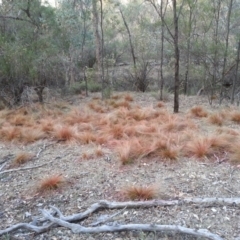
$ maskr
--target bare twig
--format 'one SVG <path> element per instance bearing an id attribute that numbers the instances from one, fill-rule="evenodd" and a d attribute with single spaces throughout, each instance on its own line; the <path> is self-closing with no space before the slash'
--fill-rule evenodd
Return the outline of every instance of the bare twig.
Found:
<path id="1" fill-rule="evenodd" d="M 36 154 L 36 158 L 39 158 L 40 153 L 50 146 L 56 143 L 53 143 L 46 145 L 46 143 L 44 143 L 43 147 L 40 147 L 38 153 Z"/>
<path id="2" fill-rule="evenodd" d="M 6 161 L 5 164 L 4 162 L 0 168 L 0 173 L 1 171 L 7 164 Z"/>
<path id="3" fill-rule="evenodd" d="M 105 223 L 112 219 L 114 217 L 118 215 L 123 212 L 126 208 L 125 206 L 125 208 L 119 211 L 118 212 L 111 215 L 107 215 L 101 216 L 101 217 L 97 219 L 97 221 L 89 225 L 92 226 L 96 226 L 100 224 Z"/>
<path id="4" fill-rule="evenodd" d="M 41 167 L 50 163 L 49 161 L 48 163 L 46 163 L 39 165 L 29 167 L 19 168 L 11 169 L 0 172 L 0 175 L 6 173 L 18 171 L 27 170 Z"/>

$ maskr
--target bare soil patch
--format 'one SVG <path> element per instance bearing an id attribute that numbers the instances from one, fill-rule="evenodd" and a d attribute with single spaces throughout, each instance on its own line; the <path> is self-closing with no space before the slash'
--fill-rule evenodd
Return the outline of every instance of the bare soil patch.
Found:
<path id="1" fill-rule="evenodd" d="M 132 101 L 128 94 L 120 94 L 108 102 L 102 102 L 97 94 L 84 98 L 75 96 L 60 102 L 55 102 L 43 109 L 39 106 L 24 108 L 13 111 L 0 111 L 0 133 L 1 139 L 0 148 L 0 230 L 20 222 L 31 222 L 33 217 L 39 215 L 39 208 L 43 209 L 53 205 L 57 207 L 66 215 L 82 212 L 92 204 L 104 199 L 110 201 L 123 201 L 128 199 L 122 194 L 122 190 L 129 186 L 154 186 L 157 191 L 157 199 L 173 200 L 188 197 L 223 197 L 228 198 L 240 196 L 239 184 L 240 176 L 238 158 L 238 152 L 240 128 L 237 122 L 232 121 L 231 114 L 238 112 L 238 108 L 214 105 L 211 108 L 203 97 L 187 97 L 181 96 L 181 112 L 177 115 L 172 113 L 172 101 L 166 102 L 163 107 L 158 107 L 158 101 L 149 94 L 131 93 Z M 178 225 L 195 229 L 207 229 L 227 240 L 240 239 L 240 211 L 238 206 L 213 206 L 207 207 L 203 205 L 190 204 L 180 206 L 126 209 L 110 221 L 121 224 L 136 223 L 148 223 Z M 168 236 L 164 234 L 138 232 L 126 232 L 76 235 L 66 228 L 58 227 L 41 234 L 21 231 L 0 237 L 0 239 L 34 239 L 38 240 L 49 239 L 65 240 L 70 239 L 176 239 L 195 239 L 185 235 Z M 201 150 L 206 147 L 206 152 L 200 158 L 193 150 L 189 151 L 189 144 L 200 138 L 206 137 L 203 143 L 210 141 L 209 146 L 201 146 Z M 62 180 L 54 187 L 40 192 L 42 180 L 50 176 L 61 176 Z M 82 221 L 82 225 L 87 226 L 104 214 L 113 214 L 118 210 L 101 211 Z M 197 117 L 192 115 L 190 109 L 197 105 L 201 105 L 208 115 L 207 117 Z M 34 157 L 22 162 L 13 165 L 15 157 L 24 152 Z M 221 114 L 223 121 L 221 125 L 215 124 L 208 118 L 213 113 Z M 40 166 L 32 169 L 1 173 L 1 172 L 15 168 L 35 167 Z M 215 143 L 217 138 L 224 141 Z M 213 142 L 212 137 L 217 137 Z"/>

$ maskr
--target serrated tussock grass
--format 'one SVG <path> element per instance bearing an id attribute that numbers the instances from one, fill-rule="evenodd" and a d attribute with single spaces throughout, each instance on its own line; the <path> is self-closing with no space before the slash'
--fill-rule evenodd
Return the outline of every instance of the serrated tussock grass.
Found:
<path id="1" fill-rule="evenodd" d="M 19 152 L 19 154 L 18 152 L 13 160 L 12 165 L 14 166 L 18 166 L 23 164 L 29 161 L 34 158 L 33 154 L 32 154 L 25 152 Z"/>
<path id="2" fill-rule="evenodd" d="M 222 126 L 224 122 L 224 119 L 222 115 L 218 113 L 214 113 L 216 114 L 211 114 L 208 118 L 208 120 L 210 123 L 218 126 Z"/>
<path id="3" fill-rule="evenodd" d="M 190 111 L 193 116 L 201 118 L 209 116 L 208 115 L 208 114 L 206 110 L 201 106 L 196 106 L 192 108 L 191 109 Z"/>
<path id="4" fill-rule="evenodd" d="M 150 200 L 156 198 L 158 193 L 157 188 L 155 185 L 150 185 L 146 186 L 140 185 L 133 185 L 131 186 L 127 186 L 123 188 L 120 192 L 123 194 L 124 198 L 132 200 Z"/>
<path id="5" fill-rule="evenodd" d="M 115 152 L 119 160 L 123 165 L 142 158 L 152 159 L 156 157 L 163 160 L 172 160 L 179 159 L 182 154 L 187 157 L 193 156 L 197 158 L 207 157 L 222 151 L 233 153 L 231 146 L 239 135 L 239 131 L 237 127 L 233 122 L 240 123 L 240 113 L 235 109 L 217 111 L 211 114 L 201 106 L 196 106 L 190 109 L 190 114 L 183 113 L 177 114 L 173 114 L 160 102 L 154 102 L 147 106 L 141 107 L 134 101 L 132 95 L 128 94 L 120 94 L 108 100 L 95 99 L 76 107 L 68 105 L 63 107 L 52 104 L 40 106 L 38 104 L 31 107 L 14 110 L 6 110 L 0 111 L 0 141 L 5 142 L 29 144 L 44 139 L 49 139 L 65 143 L 88 144 L 98 145 L 104 148 L 109 147 Z M 99 153 L 94 153 L 94 157 L 100 157 L 102 153 L 99 148 Z M 211 135 L 209 136 L 209 129 L 211 129 Z M 206 119 L 200 119 L 204 117 L 209 117 Z M 233 125 L 226 127 L 230 123 Z"/>
<path id="6" fill-rule="evenodd" d="M 40 182 L 38 184 L 37 190 L 40 192 L 44 192 L 52 190 L 55 190 L 59 188 L 60 186 L 64 181 L 64 177 L 60 174 L 55 174 L 53 175 L 47 176 L 40 180 Z"/>

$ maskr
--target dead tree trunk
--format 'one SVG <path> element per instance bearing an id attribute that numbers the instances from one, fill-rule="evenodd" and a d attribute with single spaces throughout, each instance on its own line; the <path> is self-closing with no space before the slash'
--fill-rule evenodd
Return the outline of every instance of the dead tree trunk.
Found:
<path id="1" fill-rule="evenodd" d="M 235 78 L 233 78 L 232 92 L 231 95 L 231 104 L 235 103 L 234 102 L 234 97 L 235 93 L 236 83 L 238 79 L 238 69 L 240 58 L 240 41 L 239 39 L 238 45 L 237 56 L 236 65 L 236 69 Z"/>
<path id="2" fill-rule="evenodd" d="M 176 5 L 176 0 L 174 0 L 172 1 L 173 5 L 173 9 L 174 27 L 174 39 L 173 37 L 174 42 L 175 58 L 175 78 L 174 95 L 174 113 L 178 113 L 179 109 L 179 72 L 179 54 L 178 37 L 178 19 Z"/>

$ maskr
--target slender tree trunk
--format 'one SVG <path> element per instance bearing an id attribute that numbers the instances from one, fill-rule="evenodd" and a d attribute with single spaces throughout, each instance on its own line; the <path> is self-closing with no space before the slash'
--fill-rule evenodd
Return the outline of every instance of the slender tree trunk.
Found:
<path id="1" fill-rule="evenodd" d="M 95 45 L 97 68 L 97 74 L 96 72 L 97 78 L 97 80 L 100 84 L 101 80 L 101 74 L 100 76 L 101 68 L 101 40 L 99 32 L 99 20 L 97 8 L 97 0 L 92 0 L 92 5 L 93 19 L 93 23 L 95 39 Z"/>
<path id="2" fill-rule="evenodd" d="M 163 100 L 163 93 L 164 85 L 163 68 L 163 64 L 164 56 L 163 58 L 164 46 L 164 32 L 165 34 L 164 27 L 164 23 L 165 22 L 161 21 L 161 52 L 160 73 L 160 100 Z M 161 1 L 160 12 L 161 16 L 163 16 L 163 1 Z"/>
<path id="3" fill-rule="evenodd" d="M 231 104 L 235 103 L 234 102 L 235 89 L 237 80 L 238 80 L 238 69 L 240 58 L 240 41 L 239 39 L 238 45 L 237 56 L 236 67 L 235 78 L 233 80 L 232 90 L 231 97 Z"/>
<path id="4" fill-rule="evenodd" d="M 175 58 L 175 78 L 174 95 L 174 113 L 178 113 L 179 111 L 179 54 L 178 37 L 178 19 L 176 5 L 176 0 L 172 0 L 173 5 L 173 9 L 174 27 L 174 36 L 173 41 L 174 39 Z"/>
<path id="5" fill-rule="evenodd" d="M 227 63 L 228 50 L 229 40 L 230 24 L 231 14 L 233 2 L 233 0 L 230 0 L 228 10 L 227 20 L 226 29 L 227 33 L 226 31 L 226 38 L 225 49 L 223 62 L 222 77 L 221 81 L 222 85 L 221 83 L 220 98 L 220 104 L 221 102 L 223 91 L 223 86 L 225 79 L 224 80 L 225 71 Z"/>
<path id="6" fill-rule="evenodd" d="M 132 40 L 132 38 L 131 33 L 125 18 L 121 9 L 122 8 L 119 8 L 124 24 L 128 33 L 129 41 L 131 52 L 131 53 L 133 60 L 134 65 L 134 69 L 136 69 L 136 58 L 133 45 Z"/>
<path id="7" fill-rule="evenodd" d="M 219 41 L 218 37 L 219 25 L 220 12 L 221 4 L 221 0 L 217 0 L 217 8 L 216 6 L 215 10 L 216 26 L 213 38 L 214 39 L 215 47 L 214 53 L 213 66 L 213 72 L 211 92 L 210 98 L 210 106 L 212 103 L 213 97 L 215 92 L 216 84 L 217 75 L 218 63 L 218 45 Z M 220 97 L 221 99 L 221 96 Z"/>
<path id="8" fill-rule="evenodd" d="M 188 26 L 187 32 L 188 30 L 187 37 L 187 47 L 186 64 L 185 77 L 183 87 L 184 94 L 187 95 L 188 93 L 188 87 L 189 73 L 190 57 L 191 39 L 192 31 L 193 13 L 193 5 L 192 7 L 191 3 L 190 1 L 188 6 L 189 8 L 190 13 L 189 11 Z M 197 0 L 192 4 L 196 5 Z"/>

